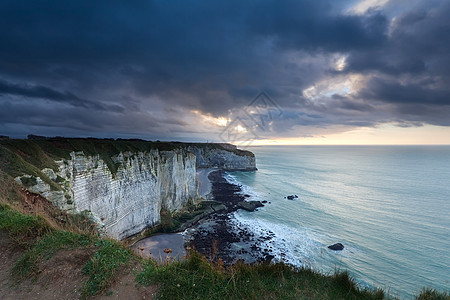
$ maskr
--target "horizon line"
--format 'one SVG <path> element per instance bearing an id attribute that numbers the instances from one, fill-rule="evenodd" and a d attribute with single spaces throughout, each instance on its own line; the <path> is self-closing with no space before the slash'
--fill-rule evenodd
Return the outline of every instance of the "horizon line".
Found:
<path id="1" fill-rule="evenodd" d="M 249 144 L 251 145 L 247 145 L 244 147 L 255 147 L 274 146 L 450 146 L 450 144 L 258 144 L 253 145 Z M 233 144 L 238 147 L 241 145 L 239 145 Z"/>

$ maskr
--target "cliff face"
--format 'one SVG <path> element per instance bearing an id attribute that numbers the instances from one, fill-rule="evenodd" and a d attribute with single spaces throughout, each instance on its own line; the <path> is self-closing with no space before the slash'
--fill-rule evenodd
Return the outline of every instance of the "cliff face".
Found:
<path id="1" fill-rule="evenodd" d="M 119 240 L 139 232 L 160 222 L 160 212 L 162 207 L 172 211 L 180 210 L 188 201 L 193 201 L 198 199 L 195 163 L 195 155 L 182 149 L 169 151 L 161 151 L 155 150 L 148 153 L 122 153 L 112 158 L 117 166 L 117 172 L 113 175 L 104 161 L 97 156 L 87 156 L 82 152 L 71 152 L 71 159 L 57 161 L 60 170 L 56 173 L 49 169 L 42 170 L 51 178 L 59 181 L 62 191 L 53 191 L 49 185 L 37 177 L 37 184 L 28 188 L 31 191 L 41 194 L 63 210 L 74 212 L 89 211 L 102 230 L 108 236 Z"/>
<path id="2" fill-rule="evenodd" d="M 216 167 L 231 171 L 251 171 L 256 170 L 256 166 L 254 154 L 249 151 L 238 150 L 235 146 L 228 144 L 214 144 L 214 147 L 200 146 L 190 146 L 186 149 L 194 153 L 197 159 L 197 168 L 211 168 Z"/>
<path id="3" fill-rule="evenodd" d="M 16 140 L 0 141 L 0 167 L 30 191 L 42 195 L 59 208 L 70 213 L 88 212 L 103 233 L 112 238 L 122 239 L 160 223 L 160 209 L 164 208 L 173 212 L 182 209 L 188 202 L 199 200 L 196 168 L 218 167 L 228 170 L 255 170 L 255 158 L 251 152 L 239 150 L 229 144 L 196 144 L 152 142 L 137 140 L 107 140 L 51 138 L 44 140 Z"/>

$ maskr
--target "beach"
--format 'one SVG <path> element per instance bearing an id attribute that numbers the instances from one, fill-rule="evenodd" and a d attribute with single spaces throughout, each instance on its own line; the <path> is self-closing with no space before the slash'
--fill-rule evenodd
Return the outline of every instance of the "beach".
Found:
<path id="1" fill-rule="evenodd" d="M 184 242 L 183 235 L 179 233 L 171 233 L 167 234 L 157 234 L 150 237 L 142 239 L 133 244 L 131 248 L 134 252 L 146 258 L 152 258 L 159 262 L 163 262 L 169 260 L 181 260 L 186 254 L 184 246 Z M 163 252 L 166 249 L 170 249 L 170 251 Z"/>
<path id="2" fill-rule="evenodd" d="M 167 257 L 180 260 L 185 254 L 185 248 L 194 249 L 212 261 L 220 260 L 226 265 L 235 263 L 239 260 L 248 263 L 271 261 L 273 257 L 269 244 L 274 234 L 269 231 L 261 232 L 256 236 L 249 227 L 239 223 L 233 215 L 239 208 L 238 204 L 246 199 L 246 195 L 242 193 L 241 187 L 226 180 L 226 172 L 218 169 L 201 169 L 197 172 L 199 187 L 199 194 L 208 199 L 222 204 L 220 210 L 212 207 L 213 211 L 182 232 L 178 233 L 160 234 L 154 235 L 136 242 L 132 247 L 135 252 L 145 257 L 151 257 L 159 261 L 164 261 Z M 164 249 L 172 249 L 172 254 L 164 253 Z"/>
<path id="3" fill-rule="evenodd" d="M 242 192 L 241 186 L 228 182 L 225 177 L 226 172 L 222 170 L 216 170 L 209 173 L 208 178 L 211 185 L 211 195 L 213 200 L 222 203 L 227 209 L 214 213 L 201 220 L 194 226 L 187 229 L 184 233 L 186 245 L 202 254 L 212 261 L 216 261 L 220 259 L 225 264 L 231 264 L 241 260 L 247 263 L 251 263 L 269 261 L 273 259 L 270 248 L 263 246 L 270 242 L 272 235 L 269 231 L 263 233 L 256 236 L 251 229 L 238 222 L 234 217 L 234 212 L 239 209 L 238 203 L 243 201 L 247 198 Z"/>
<path id="4" fill-rule="evenodd" d="M 205 168 L 203 169 L 198 169 L 196 173 L 198 185 L 198 191 L 199 195 L 203 197 L 204 199 L 208 199 L 209 196 L 211 192 L 212 185 L 208 177 L 209 174 L 213 171 L 217 170 L 217 168 Z"/>

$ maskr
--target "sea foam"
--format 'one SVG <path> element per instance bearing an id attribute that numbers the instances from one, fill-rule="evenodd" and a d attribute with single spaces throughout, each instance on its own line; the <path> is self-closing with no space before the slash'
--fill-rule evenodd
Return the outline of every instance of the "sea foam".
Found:
<path id="1" fill-rule="evenodd" d="M 317 254 L 323 251 L 323 244 L 319 241 L 324 239 L 318 234 L 313 232 L 307 228 L 298 228 L 257 218 L 258 211 L 250 213 L 243 211 L 238 211 L 232 214 L 231 220 L 236 230 L 244 227 L 255 235 L 255 240 L 259 241 L 259 247 L 263 249 L 268 249 L 274 257 L 273 261 L 278 262 L 282 262 L 299 267 L 317 268 L 315 261 Z M 241 194 L 250 195 L 246 200 L 254 200 L 261 201 L 267 199 L 250 187 L 241 183 L 236 177 L 228 173 L 224 177 L 230 183 L 241 187 Z M 259 208 L 263 210 L 266 208 Z"/>

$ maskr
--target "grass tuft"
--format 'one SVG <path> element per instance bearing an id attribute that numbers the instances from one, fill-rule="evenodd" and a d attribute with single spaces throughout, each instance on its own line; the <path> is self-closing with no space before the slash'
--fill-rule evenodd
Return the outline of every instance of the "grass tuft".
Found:
<path id="1" fill-rule="evenodd" d="M 20 179 L 22 183 L 25 187 L 28 187 L 33 186 L 37 184 L 37 180 L 36 177 L 32 176 L 30 177 L 21 177 Z"/>
<path id="2" fill-rule="evenodd" d="M 14 180 L 11 176 L 4 172 L 0 169 L 0 202 L 7 203 L 18 203 L 23 202 L 24 198 L 22 194 L 21 195 L 22 186 Z"/>
<path id="3" fill-rule="evenodd" d="M 345 272 L 336 272 L 333 276 L 333 283 L 344 291 L 346 291 L 350 293 L 355 291 L 356 286 L 355 282 L 353 279 L 347 271 L 343 271 Z"/>
<path id="4" fill-rule="evenodd" d="M 27 246 L 32 243 L 34 239 L 52 231 L 51 227 L 41 216 L 27 215 L 20 213 L 12 208 L 6 204 L 0 203 L 0 230 L 6 230 L 11 238 L 18 244 L 22 246 Z"/>
<path id="5" fill-rule="evenodd" d="M 429 288 L 424 288 L 421 292 L 419 296 L 416 297 L 417 300 L 450 300 L 450 295 L 446 292 L 439 292 L 435 289 Z"/>
<path id="6" fill-rule="evenodd" d="M 327 276 L 308 269 L 297 269 L 282 263 L 249 265 L 238 263 L 226 270 L 219 266 L 211 264 L 194 251 L 185 261 L 168 263 L 160 265 L 152 261 L 145 262 L 143 271 L 137 275 L 137 281 L 144 285 L 157 284 L 160 288 L 158 295 L 160 299 L 384 299 L 384 293 L 380 290 L 360 290 L 347 273 L 339 273 L 334 276 Z"/>
<path id="7" fill-rule="evenodd" d="M 122 245 L 115 241 L 109 240 L 98 240 L 94 245 L 100 248 L 85 265 L 82 272 L 90 276 L 89 277 L 82 290 L 82 295 L 86 297 L 95 295 L 105 291 L 109 286 L 117 270 L 128 263 L 132 255 L 131 251 L 123 247 Z"/>
<path id="8" fill-rule="evenodd" d="M 38 265 L 39 261 L 50 259 L 59 249 L 71 249 L 92 247 L 94 243 L 94 239 L 91 235 L 70 232 L 68 231 L 56 231 L 49 233 L 37 240 L 36 244 L 27 251 L 25 253 L 15 264 L 12 271 L 15 278 L 19 281 L 31 276 L 35 276 L 39 273 L 39 269 Z"/>

